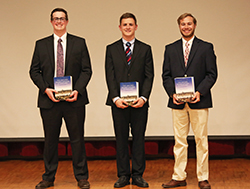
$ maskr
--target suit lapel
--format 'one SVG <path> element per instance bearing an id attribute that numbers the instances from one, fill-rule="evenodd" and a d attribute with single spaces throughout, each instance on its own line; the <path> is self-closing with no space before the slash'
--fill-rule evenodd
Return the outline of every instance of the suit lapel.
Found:
<path id="1" fill-rule="evenodd" d="M 51 65 L 53 69 L 54 72 L 55 68 L 55 60 L 54 45 L 54 38 L 52 34 L 48 39 L 46 44 L 46 48 L 47 48 L 51 64 Z"/>
<path id="2" fill-rule="evenodd" d="M 189 56 L 187 65 L 187 69 L 188 69 L 192 62 L 192 58 L 193 59 L 195 54 L 197 51 L 199 44 L 199 40 L 195 37 L 193 41 L 193 42 Z"/>
<path id="3" fill-rule="evenodd" d="M 69 63 L 69 59 L 71 55 L 71 52 L 73 48 L 74 42 L 74 40 L 70 34 L 67 34 L 67 38 L 66 51 L 66 55 L 65 68 L 65 72 L 66 74 L 66 69 Z"/>
<path id="4" fill-rule="evenodd" d="M 123 44 L 122 39 L 117 43 L 117 49 L 120 55 L 122 60 L 126 67 L 128 67 L 125 53 Z"/>
<path id="5" fill-rule="evenodd" d="M 139 42 L 137 42 L 139 41 L 135 39 L 135 41 L 133 51 L 131 61 L 131 65 L 130 63 L 129 69 L 131 69 L 131 68 L 135 63 L 136 58 L 140 50 L 141 46 Z"/>
<path id="6" fill-rule="evenodd" d="M 185 68 L 186 70 L 184 61 L 183 46 L 182 40 L 181 38 L 178 42 L 177 40 L 176 47 L 177 53 L 180 61 L 178 62 L 180 63 L 182 68 L 185 70 Z"/>

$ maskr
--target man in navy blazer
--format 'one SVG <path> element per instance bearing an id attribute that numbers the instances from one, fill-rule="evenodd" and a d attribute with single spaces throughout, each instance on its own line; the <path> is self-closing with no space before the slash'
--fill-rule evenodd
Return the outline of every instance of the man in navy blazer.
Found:
<path id="1" fill-rule="evenodd" d="M 107 46 L 105 64 L 106 80 L 108 88 L 108 95 L 106 105 L 111 106 L 113 120 L 116 139 L 117 161 L 117 174 L 119 178 L 114 185 L 115 188 L 123 187 L 129 184 L 130 177 L 132 177 L 132 183 L 140 187 L 148 187 L 148 183 L 142 178 L 145 168 L 145 159 L 144 140 L 148 114 L 148 109 L 149 105 L 148 102 L 152 87 L 154 75 L 153 61 L 151 47 L 135 38 L 135 32 L 137 29 L 136 17 L 130 13 L 125 13 L 120 18 L 120 23 L 119 27 L 123 38 Z M 120 96 L 120 82 L 139 82 L 139 98 L 135 100 L 131 106 L 124 100 Z M 132 172 L 130 169 L 130 161 L 128 143 L 129 132 L 130 128 L 133 140 L 132 151 Z M 132 59 L 126 59 L 126 55 L 125 51 L 132 53 Z M 129 42 L 131 46 L 129 48 L 125 45 Z"/>
<path id="2" fill-rule="evenodd" d="M 204 41 L 194 36 L 194 34 L 197 22 L 195 18 L 192 14 L 186 13 L 180 16 L 177 21 L 183 38 L 171 44 L 166 45 L 165 49 L 162 75 L 163 85 L 169 97 L 168 107 L 172 108 L 175 143 L 174 150 L 175 160 L 174 171 L 171 182 L 161 185 L 165 188 L 177 187 L 186 185 L 186 179 L 187 175 L 185 171 L 187 163 L 187 149 L 188 147 L 187 138 L 189 130 L 189 125 L 191 124 L 195 137 L 197 161 L 197 170 L 198 184 L 201 189 L 209 189 L 211 187 L 208 181 L 209 172 L 208 167 L 208 147 L 207 130 L 208 108 L 212 108 L 212 104 L 211 89 L 217 78 L 217 73 L 216 56 L 215 56 L 212 44 Z M 175 92 L 175 87 L 174 78 L 179 77 L 185 77 L 190 76 L 194 77 L 195 87 L 195 92 L 193 97 L 190 102 L 180 102 Z"/>
<path id="3" fill-rule="evenodd" d="M 88 181 L 88 171 L 84 141 L 85 105 L 89 103 L 86 88 L 92 74 L 90 59 L 85 39 L 66 33 L 66 27 L 68 23 L 68 16 L 66 10 L 60 8 L 56 8 L 51 13 L 51 23 L 54 30 L 54 34 L 48 37 L 41 39 L 36 42 L 35 48 L 30 68 L 30 76 L 35 85 L 39 88 L 38 101 L 38 106 L 40 109 L 40 113 L 42 118 L 45 138 L 44 153 L 45 172 L 42 177 L 43 180 L 35 187 L 38 189 L 47 188 L 54 185 L 55 176 L 58 165 L 58 144 L 61 126 L 63 117 L 65 121 L 71 143 L 74 174 L 80 188 L 89 188 L 90 185 Z M 63 76 L 72 76 L 73 90 L 69 99 L 62 101 L 55 99 L 54 94 L 58 92 L 54 89 L 53 78 L 57 76 L 57 61 L 58 57 L 57 52 L 60 47 L 58 47 L 60 42 L 62 46 L 63 60 Z"/>

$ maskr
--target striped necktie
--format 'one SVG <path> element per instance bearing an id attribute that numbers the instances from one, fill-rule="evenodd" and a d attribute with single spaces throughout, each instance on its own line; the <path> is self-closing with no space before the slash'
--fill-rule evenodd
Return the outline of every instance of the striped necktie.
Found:
<path id="1" fill-rule="evenodd" d="M 190 51 L 188 45 L 189 47 L 189 43 L 187 42 L 186 41 L 185 48 L 186 46 L 185 50 L 184 59 L 185 63 L 185 67 L 187 67 L 187 65 L 189 54 Z"/>
<path id="2" fill-rule="evenodd" d="M 130 65 L 131 61 L 131 53 L 132 55 L 131 50 L 130 48 L 131 44 L 132 43 L 128 42 L 126 44 L 127 48 L 126 49 L 126 54 L 127 64 Z"/>

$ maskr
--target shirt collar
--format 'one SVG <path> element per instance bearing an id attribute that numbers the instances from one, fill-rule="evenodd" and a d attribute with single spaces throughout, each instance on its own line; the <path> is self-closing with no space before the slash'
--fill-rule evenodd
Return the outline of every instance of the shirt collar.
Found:
<path id="1" fill-rule="evenodd" d="M 134 44 L 135 40 L 135 37 L 134 39 L 130 41 L 126 41 L 126 40 L 122 38 L 123 44 L 127 44 L 125 43 L 130 42 L 131 45 Z"/>
<path id="2" fill-rule="evenodd" d="M 189 41 L 186 41 L 183 37 L 182 39 L 183 45 L 187 44 L 185 43 L 188 42 L 189 46 L 191 46 L 193 42 L 195 36 L 193 36 Z"/>
<path id="3" fill-rule="evenodd" d="M 63 39 L 62 40 L 62 42 L 66 42 L 67 35 L 67 31 L 63 36 L 60 37 L 55 34 L 54 32 L 53 36 L 54 34 L 54 40 L 57 41 L 58 41 L 59 38 Z"/>

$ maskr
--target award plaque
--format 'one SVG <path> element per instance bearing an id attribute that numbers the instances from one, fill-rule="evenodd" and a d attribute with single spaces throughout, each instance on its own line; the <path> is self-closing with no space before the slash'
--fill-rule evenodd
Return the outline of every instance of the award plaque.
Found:
<path id="1" fill-rule="evenodd" d="M 139 83 L 137 82 L 121 82 L 120 85 L 120 95 L 121 99 L 125 100 L 129 105 L 130 106 L 132 105 L 133 101 L 137 99 L 138 97 L 139 99 Z"/>
<path id="2" fill-rule="evenodd" d="M 72 91 L 72 77 L 70 76 L 66 76 L 62 77 L 54 77 L 54 86 L 55 90 L 59 93 L 55 93 L 55 98 L 58 100 L 64 101 L 65 100 L 71 97 L 70 96 L 70 95 Z"/>
<path id="3" fill-rule="evenodd" d="M 179 77 L 174 79 L 175 85 L 176 94 L 178 101 L 183 102 L 191 102 L 191 100 L 193 97 L 195 92 L 194 77 Z"/>

